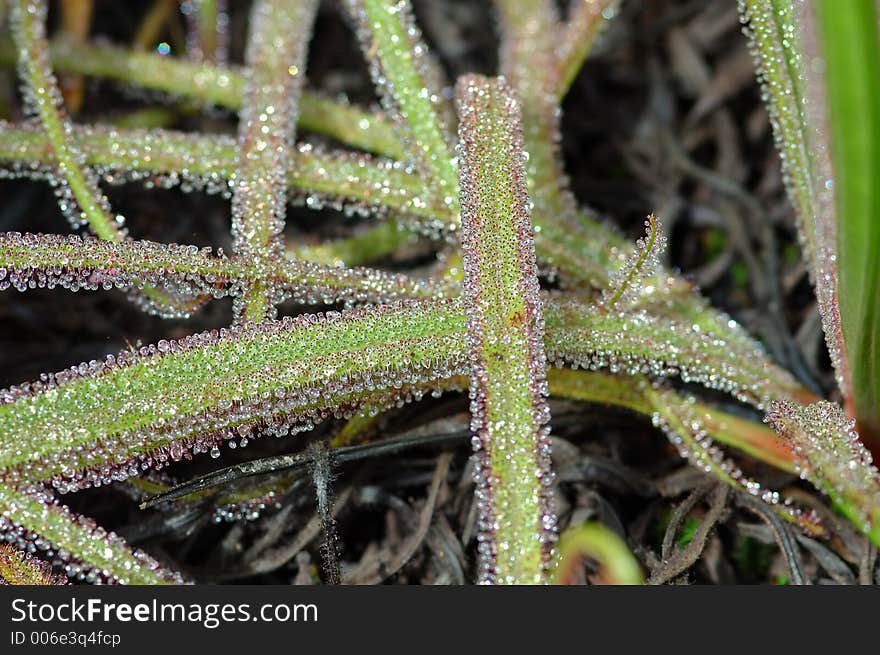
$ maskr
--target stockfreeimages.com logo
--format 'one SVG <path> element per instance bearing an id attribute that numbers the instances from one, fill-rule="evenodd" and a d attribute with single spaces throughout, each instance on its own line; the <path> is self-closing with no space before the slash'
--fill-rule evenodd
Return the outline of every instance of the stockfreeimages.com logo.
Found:
<path id="1" fill-rule="evenodd" d="M 254 611 L 250 604 L 192 603 L 170 603 L 160 602 L 155 599 L 147 603 L 108 603 L 99 598 L 92 598 L 82 601 L 74 597 L 57 603 L 39 603 L 19 598 L 12 601 L 12 622 L 46 623 L 55 621 L 65 623 L 88 623 L 97 621 L 126 623 L 133 622 L 185 623 L 198 624 L 207 629 L 214 629 L 225 623 L 259 621 L 268 623 L 279 622 L 318 622 L 318 607 L 314 604 L 262 604 Z"/>

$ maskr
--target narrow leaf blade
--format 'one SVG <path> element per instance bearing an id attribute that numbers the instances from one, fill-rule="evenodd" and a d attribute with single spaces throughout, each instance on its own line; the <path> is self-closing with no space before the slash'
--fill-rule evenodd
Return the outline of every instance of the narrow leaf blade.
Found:
<path id="1" fill-rule="evenodd" d="M 443 110 L 443 93 L 437 82 L 437 74 L 412 15 L 412 10 L 408 0 L 346 0 L 346 4 L 354 21 L 358 35 L 370 64 L 372 74 L 386 107 L 412 138 L 407 154 L 424 172 L 432 175 L 443 190 L 449 206 L 456 208 L 458 182 L 452 160 L 449 133 Z"/>
<path id="2" fill-rule="evenodd" d="M 257 0 L 251 10 L 248 46 L 245 54 L 247 70 L 242 106 L 239 116 L 237 159 L 232 201 L 232 226 L 233 246 L 236 252 L 267 271 L 278 264 L 283 252 L 282 232 L 284 228 L 287 202 L 287 175 L 293 159 L 292 154 L 301 92 L 305 73 L 305 56 L 317 5 L 317 0 Z M 234 305 L 237 318 L 259 321 L 275 316 L 279 294 L 271 287 L 255 285 L 248 288 L 241 300 Z"/>
<path id="3" fill-rule="evenodd" d="M 212 255 L 210 249 L 186 245 L 129 240 L 117 243 L 72 235 L 50 235 L 9 233 L 0 233 L 0 290 L 62 287 L 73 291 L 104 289 L 146 289 L 161 287 L 177 294 L 200 294 L 214 297 L 239 296 L 252 287 L 270 287 L 283 298 L 293 298 L 304 304 L 320 304 L 368 302 L 387 302 L 395 299 L 450 297 L 458 292 L 454 284 L 361 267 L 353 268 L 292 260 L 281 260 L 270 271 L 258 263 L 239 257 Z"/>
<path id="4" fill-rule="evenodd" d="M 482 582 L 535 583 L 543 581 L 546 555 L 554 523 L 547 488 L 552 475 L 549 460 L 549 409 L 546 403 L 546 359 L 543 347 L 543 314 L 536 272 L 518 105 L 504 80 L 467 76 L 458 81 L 460 182 L 463 225 L 462 232 L 468 343 L 473 368 L 471 374 L 472 421 L 479 468 L 477 475 L 483 537 L 480 546 Z"/>
<path id="5" fill-rule="evenodd" d="M 808 265 L 808 271 L 815 288 L 827 346 L 836 372 L 838 385 L 846 396 L 852 396 L 851 374 L 844 347 L 839 301 L 838 215 L 835 211 L 831 149 L 827 127 L 826 91 L 816 41 L 814 8 L 807 3 L 793 3 L 788 0 L 740 0 L 740 12 L 755 60 L 758 79 L 762 86 L 777 146 L 782 156 L 782 167 L 788 195 L 795 211 L 801 243 Z"/>
<path id="6" fill-rule="evenodd" d="M 465 320 L 458 300 L 413 302 L 241 326 L 208 332 L 119 353 L 101 362 L 91 361 L 0 393 L 0 479 L 13 483 L 52 480 L 61 491 L 120 480 L 138 473 L 139 467 L 159 466 L 230 444 L 241 445 L 261 433 L 281 435 L 306 429 L 325 416 L 367 406 L 384 407 L 410 394 L 409 386 L 463 373 Z"/>
<path id="7" fill-rule="evenodd" d="M 158 562 L 144 552 L 132 549 L 118 536 L 101 528 L 89 519 L 72 513 L 68 508 L 57 503 L 47 492 L 39 490 L 23 491 L 0 483 L 0 533 L 9 542 L 21 549 L 36 548 L 45 557 L 66 565 L 68 576 L 88 582 L 105 581 L 120 584 L 180 584 L 184 580 L 179 574 L 163 569 Z"/>
<path id="8" fill-rule="evenodd" d="M 876 93 L 880 76 L 880 34 L 876 1 L 858 0 L 848 4 L 844 12 L 837 3 L 821 0 L 816 4 L 822 53 L 824 57 L 834 176 L 834 186 L 838 218 L 837 258 L 839 269 L 838 289 L 841 321 L 846 356 L 851 374 L 852 400 L 863 435 L 876 447 L 880 438 L 880 259 L 876 256 L 880 245 L 880 190 L 875 182 L 880 178 L 880 94 Z"/>
<path id="9" fill-rule="evenodd" d="M 866 533 L 875 545 L 880 545 L 880 473 L 874 465 L 870 454 L 861 442 L 854 428 L 854 421 L 848 418 L 837 404 L 823 401 L 804 406 L 785 401 L 772 404 L 765 420 L 794 445 L 797 467 L 802 477 L 809 480 L 828 495 L 857 527 Z"/>

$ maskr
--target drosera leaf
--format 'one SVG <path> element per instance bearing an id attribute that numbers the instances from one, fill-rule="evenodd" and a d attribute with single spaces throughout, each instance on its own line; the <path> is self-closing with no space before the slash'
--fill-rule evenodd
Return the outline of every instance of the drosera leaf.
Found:
<path id="1" fill-rule="evenodd" d="M 543 346 L 543 319 L 529 210 L 519 107 L 504 79 L 465 75 L 455 86 L 459 115 L 459 155 L 462 215 L 461 239 L 465 274 L 465 308 L 467 316 L 467 339 L 471 369 L 471 425 L 476 456 L 477 499 L 480 509 L 480 581 L 484 583 L 529 584 L 544 582 L 555 526 L 549 489 L 553 474 L 550 468 L 549 409 L 546 400 L 546 359 Z"/>
<path id="2" fill-rule="evenodd" d="M 501 69 L 514 87 L 523 106 L 525 147 L 529 154 L 530 193 L 535 206 L 533 213 L 537 254 L 542 263 L 559 270 L 560 286 L 591 286 L 601 289 L 607 288 L 610 277 L 623 266 L 633 247 L 609 226 L 597 220 L 590 211 L 579 211 L 568 185 L 559 155 L 559 113 L 554 89 L 546 87 L 545 75 L 534 75 L 535 69 L 552 70 L 554 57 L 558 55 L 558 16 L 554 4 L 548 1 L 495 0 L 502 26 Z M 689 321 L 704 331 L 735 344 L 742 350 L 755 348 L 755 342 L 728 317 L 709 306 L 690 284 L 662 270 L 653 279 L 645 280 L 645 293 L 639 298 L 639 306 Z M 767 367 L 771 367 L 769 360 L 764 356 Z"/>
<path id="3" fill-rule="evenodd" d="M 12 232 L 0 234 L 0 291 L 11 287 L 22 291 L 38 287 L 60 287 L 75 291 L 117 288 L 122 289 L 163 287 L 178 294 L 220 297 L 241 295 L 248 287 L 269 285 L 285 297 L 293 298 L 304 304 L 321 304 L 389 301 L 394 299 L 450 297 L 459 291 L 456 285 L 440 280 L 420 279 L 401 274 L 366 268 L 348 268 L 302 261 L 284 260 L 268 271 L 246 259 L 212 254 L 210 248 L 132 240 L 116 243 L 72 235 L 23 234 Z"/>
<path id="4" fill-rule="evenodd" d="M 838 216 L 849 216 L 835 212 L 834 176 L 825 92 L 825 81 L 817 41 L 815 12 L 807 3 L 795 3 L 788 0 L 739 0 L 740 13 L 755 61 L 757 75 L 769 113 L 777 147 L 780 152 L 785 185 L 797 219 L 799 236 L 811 279 L 814 284 L 826 342 L 834 366 L 838 384 L 845 396 L 852 397 L 852 379 L 844 345 L 840 311 L 838 278 L 840 267 L 848 265 L 838 255 Z"/>
<path id="5" fill-rule="evenodd" d="M 783 369 L 770 358 L 762 344 L 757 341 L 738 323 L 727 314 L 715 308 L 689 283 L 662 270 L 654 278 L 643 282 L 644 289 L 630 314 L 640 314 L 654 316 L 660 319 L 658 326 L 662 327 L 664 322 L 671 322 L 695 334 L 711 335 L 718 340 L 718 345 L 724 344 L 728 350 L 746 354 L 747 361 L 752 361 L 762 369 L 772 385 L 788 389 L 788 394 L 804 403 L 814 402 L 818 396 L 795 380 L 791 374 Z"/>
<path id="6" fill-rule="evenodd" d="M 188 5 L 181 6 L 181 10 L 186 16 L 189 28 L 187 34 L 187 56 L 191 59 L 197 61 L 213 61 L 224 62 L 228 59 L 229 39 L 229 16 L 227 10 L 227 0 L 196 0 Z"/>
<path id="7" fill-rule="evenodd" d="M 178 342 L 164 342 L 109 358 L 106 363 L 90 362 L 3 392 L 0 416 L 0 477 L 15 483 L 50 480 L 62 491 L 123 479 L 149 467 L 161 466 L 202 451 L 218 457 L 224 441 L 239 446 L 260 433 L 280 435 L 306 428 L 330 414 L 346 418 L 354 412 L 372 413 L 433 390 L 447 389 L 451 377 L 467 371 L 465 319 L 461 302 L 449 301 L 348 312 L 326 318 L 311 316 L 262 326 L 196 335 Z M 791 453 L 742 421 L 652 386 L 640 376 L 622 381 L 604 374 L 551 370 L 551 390 L 559 395 L 592 402 L 606 402 L 660 417 L 679 443 L 698 441 L 690 429 L 786 470 L 791 470 Z M 710 469 L 731 484 L 744 484 L 719 452 Z M 380 364 L 387 349 L 403 356 L 403 364 L 389 370 Z M 815 532 L 816 525 L 780 506 L 780 512 Z M 556 324 L 566 316 L 551 304 L 547 307 L 551 323 Z M 566 381 L 566 374 L 590 379 L 587 388 Z M 316 377 L 332 376 L 332 391 L 328 394 Z M 163 381 L 172 377 L 180 383 L 173 389 L 163 389 Z M 548 333 L 548 347 L 551 353 L 561 345 Z M 96 427 L 94 417 L 111 417 Z M 124 407 L 137 407 L 139 412 L 126 414 Z M 687 412 L 675 410 L 679 403 L 686 403 Z M 752 491 L 762 488 L 748 481 Z M 669 423 L 675 415 L 687 416 Z"/>
<path id="8" fill-rule="evenodd" d="M 871 0 L 857 0 L 843 12 L 832 2 L 794 3 L 777 0 L 741 0 L 741 11 L 754 51 L 783 162 L 789 194 L 797 214 L 831 359 L 849 411 L 858 418 L 862 437 L 876 449 L 880 427 L 880 359 L 876 345 L 880 311 L 877 290 L 880 285 L 880 268 L 874 255 L 880 240 L 877 218 L 880 213 L 880 193 L 873 187 L 880 165 L 880 102 L 873 91 L 880 73 L 880 36 L 876 3 Z"/>
<path id="9" fill-rule="evenodd" d="M 572 584 L 577 569 L 585 556 L 597 561 L 599 565 L 598 575 L 602 584 L 613 585 L 644 585 L 644 577 L 640 564 L 622 538 L 616 533 L 600 523 L 592 522 L 567 529 L 559 538 L 558 555 L 555 567 L 554 577 L 557 584 Z"/>
<path id="10" fill-rule="evenodd" d="M 131 41 L 131 48 L 138 51 L 145 51 L 153 49 L 160 38 L 164 30 L 174 19 L 178 9 L 173 2 L 155 2 L 138 22 L 137 30 Z M 171 53 L 171 46 L 166 42 L 162 51 L 166 54 Z"/>
<path id="11" fill-rule="evenodd" d="M 287 181 L 293 197 L 304 197 L 306 207 L 319 209 L 326 206 L 364 213 L 390 214 L 413 231 L 436 237 L 456 229 L 460 217 L 436 193 L 425 187 L 423 179 L 411 165 L 360 153 L 326 151 L 309 143 L 301 143 L 296 146 L 295 159 Z M 226 136 L 186 134 L 168 130 L 138 130 L 76 125 L 69 137 L 79 145 L 91 166 L 108 182 L 117 183 L 141 180 L 148 185 L 165 186 L 179 185 L 215 193 L 229 194 L 228 180 L 234 175 L 236 142 Z M 612 271 L 621 265 L 632 246 L 606 226 L 586 232 L 582 229 L 558 225 L 537 215 L 534 219 L 536 246 L 540 260 L 572 284 L 605 287 Z M 0 174 L 39 176 L 44 167 L 51 164 L 45 137 L 27 125 L 13 126 L 0 121 L 0 159 L 10 171 Z"/>
<path id="12" fill-rule="evenodd" d="M 53 64 L 61 70 L 81 71 L 85 74 L 113 77 L 151 88 L 207 99 L 230 108 L 239 108 L 244 79 L 239 69 L 195 64 L 170 57 L 133 53 L 118 49 L 93 46 L 73 49 L 57 44 L 53 49 Z M 545 217 L 539 209 L 534 212 L 536 247 L 541 261 L 560 273 L 560 282 L 585 284 L 604 289 L 611 272 L 618 269 L 632 247 L 609 226 L 582 212 L 575 223 L 556 221 L 552 214 Z M 365 149 L 398 157 L 403 156 L 392 127 L 382 118 L 306 93 L 302 99 L 301 128 L 320 132 Z M 677 308 L 702 327 L 730 339 L 743 330 L 726 330 L 728 318 L 707 306 L 683 283 L 671 285 L 684 290 L 675 292 L 676 298 L 669 298 L 664 282 L 654 285 L 657 305 L 667 305 L 673 300 Z M 394 178 L 393 184 L 379 186 L 373 197 L 382 197 L 381 202 L 394 206 L 394 193 L 386 197 L 386 188 L 401 189 L 411 208 L 428 202 L 426 213 L 445 224 L 457 224 L 457 212 L 442 212 L 423 194 L 405 192 L 412 184 L 398 184 L 398 171 L 389 169 L 383 175 Z M 338 164 L 332 159 L 318 165 L 318 169 L 329 172 L 327 183 L 330 189 L 318 195 L 334 196 L 338 187 L 332 178 Z M 143 167 L 150 158 L 133 156 L 128 166 Z M 354 183 L 351 187 L 356 203 L 366 195 Z M 229 165 L 227 174 L 208 178 L 219 180 L 218 188 L 222 188 L 232 169 Z M 374 169 L 366 166 L 362 177 L 366 183 L 372 179 Z M 14 57 L 14 53 L 0 45 L 0 59 Z M 155 160 L 165 149 L 157 146 L 150 155 Z M 311 121 L 331 123 L 322 127 L 306 123 Z M 190 166 L 200 158 L 196 155 L 189 159 Z M 137 142 L 138 136 L 133 134 L 131 141 Z M 418 182 L 418 176 L 406 178 Z M 304 186 L 315 180 L 303 180 Z M 376 175 L 383 174 L 377 167 Z"/>
<path id="13" fill-rule="evenodd" d="M 801 233 L 811 265 L 811 275 L 815 270 L 818 248 L 815 222 L 824 219 L 815 209 L 817 191 L 813 177 L 813 163 L 809 149 L 809 132 L 813 130 L 822 131 L 820 126 L 808 126 L 806 122 L 807 104 L 805 68 L 810 65 L 803 51 L 803 35 L 798 33 L 796 11 L 792 2 L 773 0 L 740 0 L 739 5 L 745 34 L 749 40 L 755 62 L 757 75 L 766 99 L 777 144 L 783 154 L 783 169 L 787 187 L 801 224 Z"/>
<path id="14" fill-rule="evenodd" d="M 293 172 L 290 180 L 292 189 L 305 197 L 305 206 L 316 210 L 327 206 L 367 216 L 372 212 L 386 215 L 390 214 L 411 229 L 435 238 L 455 230 L 458 224 L 458 215 L 449 205 L 447 199 L 432 185 L 426 185 L 424 179 L 413 165 L 360 153 L 326 151 L 309 143 L 302 143 L 297 146 Z"/>
<path id="15" fill-rule="evenodd" d="M 620 407 L 651 418 L 657 410 L 655 388 L 647 378 L 615 375 L 609 373 L 567 369 L 550 369 L 547 373 L 550 396 L 582 402 Z M 741 418 L 696 401 L 693 410 L 713 440 L 785 472 L 795 473 L 794 455 L 791 445 L 762 423 Z M 364 437 L 367 432 L 373 432 L 382 415 L 368 412 L 354 415 L 333 439 L 330 444 L 333 449 L 343 448 L 339 453 L 347 452 L 344 448 Z M 468 380 L 458 376 L 424 383 L 422 393 L 466 389 Z M 142 492 L 155 495 L 167 491 L 168 484 L 159 485 L 142 477 L 128 480 L 126 484 L 137 486 Z M 224 481 L 223 494 L 214 501 L 219 505 L 245 501 L 246 497 L 229 490 Z M 266 495 L 265 484 L 247 496 L 259 501 Z M 206 492 L 202 490 L 185 497 L 193 501 L 203 499 Z"/>
<path id="16" fill-rule="evenodd" d="M 63 566 L 69 578 L 89 582 L 106 582 L 120 584 L 181 584 L 185 581 L 180 574 L 162 568 L 158 562 L 141 550 L 133 550 L 117 535 L 98 526 L 90 519 L 74 514 L 65 506 L 61 505 L 44 490 L 38 488 L 22 490 L 0 483 L 0 534 L 5 541 L 22 550 L 34 551 L 57 566 Z"/>
<path id="17" fill-rule="evenodd" d="M 12 18 L 13 34 L 18 51 L 19 67 L 25 101 L 28 110 L 38 117 L 51 146 L 53 159 L 63 183 L 58 186 L 60 205 L 75 229 L 87 225 L 102 239 L 117 242 L 125 236 L 120 227 L 122 218 L 114 216 L 105 197 L 98 187 L 97 178 L 85 164 L 82 154 L 67 138 L 71 126 L 61 107 L 61 96 L 49 62 L 45 31 L 47 9 L 44 0 L 16 0 L 12 4 Z"/>
<path id="18" fill-rule="evenodd" d="M 52 178 L 60 181 L 56 188 L 60 207 L 74 228 L 87 226 L 100 238 L 113 242 L 120 242 L 127 236 L 122 227 L 125 218 L 113 213 L 106 198 L 99 187 L 96 175 L 86 164 L 82 152 L 67 138 L 72 127 L 61 106 L 61 93 L 50 66 L 45 30 L 47 8 L 44 0 L 14 0 L 11 9 L 13 35 L 18 51 L 19 72 L 23 83 L 23 92 L 26 106 L 38 118 L 50 144 L 56 173 Z M 187 316 L 200 304 L 201 300 L 169 295 L 155 289 L 146 289 L 133 299 L 145 309 L 167 317 Z"/>
<path id="19" fill-rule="evenodd" d="M 700 402 L 692 396 L 672 389 L 661 381 L 641 376 L 624 376 L 598 372 L 554 368 L 547 371 L 551 396 L 621 407 L 649 417 L 654 425 L 662 431 L 685 459 L 733 488 L 759 497 L 771 506 L 783 519 L 797 524 L 814 535 L 824 535 L 824 529 L 816 517 L 786 502 L 781 494 L 765 487 L 756 480 L 747 477 L 736 463 L 728 457 L 715 443 L 722 444 L 789 473 L 796 472 L 795 455 L 791 445 L 762 425 L 727 413 Z"/>
<path id="20" fill-rule="evenodd" d="M 0 585 L 38 585 L 42 586 L 67 584 L 67 577 L 55 574 L 48 563 L 35 557 L 31 553 L 15 548 L 9 544 L 0 544 Z"/>
<path id="21" fill-rule="evenodd" d="M 548 304 L 546 315 L 546 344 L 549 361 L 555 365 L 571 364 L 592 370 L 608 369 L 612 372 L 659 377 L 679 376 L 684 382 L 694 382 L 726 393 L 759 409 L 764 409 L 771 400 L 783 398 L 804 398 L 804 390 L 788 372 L 769 363 L 764 352 L 753 343 L 726 339 L 721 335 L 705 331 L 697 324 L 643 310 L 635 310 L 623 313 L 601 311 L 597 306 L 561 299 Z"/>
<path id="22" fill-rule="evenodd" d="M 328 205 L 351 212 L 393 213 L 415 230 L 434 235 L 456 226 L 457 220 L 446 205 L 429 190 L 411 166 L 395 161 L 358 153 L 325 150 L 308 143 L 298 143 L 292 155 L 293 159 L 286 180 L 289 192 L 294 198 L 304 198 L 306 207 L 318 209 Z M 83 153 L 87 162 L 106 182 L 119 183 L 141 180 L 149 186 L 179 186 L 228 195 L 235 172 L 237 145 L 234 139 L 221 135 L 199 135 L 159 129 L 146 130 L 77 125 L 71 128 L 70 139 Z M 4 162 L 9 170 L 5 175 L 25 175 L 40 177 L 45 168 L 52 165 L 51 148 L 45 137 L 29 125 L 14 126 L 0 121 L 0 162 Z"/>
<path id="23" fill-rule="evenodd" d="M 570 191 L 561 156 L 560 110 L 554 82 L 559 53 L 559 32 L 563 29 L 555 3 L 550 0 L 495 0 L 501 35 L 500 64 L 501 72 L 513 87 L 522 107 L 525 150 L 529 153 L 527 165 L 529 193 L 534 204 L 533 217 L 537 255 L 541 265 L 559 273 L 559 281 L 563 288 L 588 285 L 604 288 L 612 271 L 620 267 L 631 247 L 614 229 L 596 219 L 591 211 L 578 211 L 576 199 Z"/>
<path id="24" fill-rule="evenodd" d="M 172 287 L 181 293 L 224 295 L 239 282 L 240 267 L 226 259 L 214 258 L 201 249 L 173 244 L 168 245 L 128 240 L 118 243 L 74 235 L 49 235 L 12 233 L 0 233 L 0 290 L 11 288 L 23 291 L 33 288 L 64 288 L 72 291 L 106 289 L 154 288 L 160 286 Z"/>
<path id="25" fill-rule="evenodd" d="M 242 446 L 259 434 L 283 435 L 310 428 L 315 422 L 330 415 L 345 416 L 353 409 L 383 408 L 411 397 L 411 386 L 465 373 L 465 318 L 459 300 L 407 301 L 391 305 L 316 314 L 207 332 L 118 353 L 102 362 L 92 361 L 0 392 L 0 479 L 12 484 L 51 480 L 60 491 L 108 483 L 203 452 L 219 455 L 220 445 Z"/>
<path id="26" fill-rule="evenodd" d="M 876 544 L 880 546 L 880 473 L 874 465 L 871 455 L 861 442 L 854 428 L 855 421 L 847 417 L 839 405 L 823 400 L 806 406 L 786 401 L 780 401 L 772 404 L 765 420 L 794 445 L 797 467 L 801 477 L 808 480 L 829 496 L 845 515 Z"/>
<path id="27" fill-rule="evenodd" d="M 60 19 L 61 23 L 60 38 L 70 43 L 81 44 L 87 40 L 91 27 L 94 10 L 94 0 L 63 0 L 61 4 Z M 64 97 L 64 103 L 74 112 L 79 111 L 82 106 L 85 95 L 85 86 L 83 76 L 79 75 L 65 75 L 60 78 L 60 88 Z"/>
<path id="28" fill-rule="evenodd" d="M 562 28 L 558 11 L 553 0 L 495 0 L 501 33 L 500 69 L 513 88 L 522 106 L 522 118 L 525 149 L 529 154 L 527 165 L 529 192 L 535 205 L 535 214 L 546 222 L 564 226 L 576 225 L 579 217 L 574 197 L 567 188 L 568 180 L 563 169 L 560 147 L 560 116 L 557 99 L 553 86 L 553 75 L 544 72 L 553 71 L 557 63 L 558 32 Z"/>
<path id="29" fill-rule="evenodd" d="M 214 65 L 203 62 L 193 62 L 153 53 L 142 53 L 105 45 L 76 46 L 60 42 L 51 43 L 49 55 L 53 66 L 57 71 L 78 73 L 103 78 L 200 101 L 233 110 L 240 110 L 245 80 L 242 70 L 238 67 Z M 341 143 L 370 152 L 398 159 L 406 154 L 395 133 L 393 124 L 384 115 L 331 99 L 313 91 L 303 91 L 298 128 L 329 137 Z M 0 61 L 15 61 L 15 50 L 0 40 Z"/>
<path id="30" fill-rule="evenodd" d="M 651 418 L 657 410 L 655 388 L 651 380 L 643 376 L 630 376 L 565 368 L 551 368 L 548 372 L 548 382 L 551 396 L 584 402 L 620 407 Z M 795 473 L 794 453 L 790 444 L 765 425 L 720 410 L 707 404 L 695 400 L 693 410 L 713 440 L 783 471 Z"/>
<path id="31" fill-rule="evenodd" d="M 407 156 L 426 174 L 433 176 L 451 210 L 457 215 L 458 197 L 458 182 L 452 156 L 450 132 L 445 120 L 443 91 L 436 82 L 436 74 L 427 48 L 421 39 L 421 34 L 413 18 L 409 0 L 344 0 L 353 21 L 385 108 L 395 119 L 399 126 L 409 134 Z"/>
<path id="32" fill-rule="evenodd" d="M 433 236 L 453 228 L 458 219 L 440 199 L 425 191 L 423 181 L 411 168 L 401 163 L 354 153 L 326 152 L 305 143 L 298 145 L 289 181 L 292 194 L 307 194 L 306 207 L 330 205 L 343 208 L 359 207 L 393 214 L 411 230 Z M 108 181 L 142 180 L 148 184 L 182 184 L 220 193 L 228 192 L 228 179 L 234 174 L 235 140 L 220 136 L 193 135 L 163 130 L 127 130 L 99 127 L 75 126 L 71 138 L 79 144 L 91 165 Z M 555 224 L 536 215 L 534 219 L 537 256 L 557 270 L 565 279 L 578 285 L 606 288 L 615 270 L 619 270 L 632 252 L 631 245 L 607 226 L 596 224 L 589 233 Z M 745 345 L 754 341 L 726 316 L 708 306 L 688 284 L 663 272 L 645 282 L 639 305 L 676 314 L 724 338 Z M 48 163 L 45 137 L 26 126 L 13 127 L 0 122 L 0 159 L 12 165 L 12 174 L 35 174 Z"/>
<path id="33" fill-rule="evenodd" d="M 756 480 L 747 476 L 738 465 L 714 442 L 704 417 L 694 397 L 689 395 L 683 396 L 656 383 L 649 395 L 654 406 L 653 424 L 664 433 L 678 450 L 681 456 L 697 468 L 711 474 L 728 485 L 758 498 L 772 507 L 781 518 L 797 525 L 816 536 L 824 534 L 824 529 L 818 517 L 811 511 L 805 511 L 779 492 L 766 487 Z"/>
<path id="34" fill-rule="evenodd" d="M 293 162 L 292 154 L 300 93 L 303 85 L 306 51 L 317 7 L 317 0 L 257 0 L 250 12 L 250 32 L 245 56 L 247 73 L 239 119 L 237 156 L 232 199 L 232 225 L 233 247 L 236 253 L 251 260 L 268 273 L 283 256 L 282 232 L 284 228 L 287 200 L 287 173 Z M 276 290 L 261 284 L 249 288 L 234 308 L 238 319 L 258 321 L 276 317 L 275 305 L 280 298 Z"/>
<path id="35" fill-rule="evenodd" d="M 877 92 L 877 82 L 880 77 L 880 32 L 877 3 L 873 0 L 856 0 L 847 4 L 846 12 L 827 0 L 819 0 L 815 5 L 820 47 L 825 64 L 828 116 L 834 174 L 833 179 L 838 231 L 836 256 L 839 310 L 847 367 L 844 378 L 851 386 L 848 402 L 852 404 L 862 437 L 877 451 L 880 447 L 880 260 L 876 257 L 880 243 L 880 191 L 875 183 L 880 176 L 880 96 Z"/>
<path id="36" fill-rule="evenodd" d="M 620 0 L 571 0 L 569 12 L 562 31 L 561 40 L 556 57 L 557 58 L 555 87 L 557 98 L 561 100 L 569 89 L 601 30 L 616 14 Z"/>
<path id="37" fill-rule="evenodd" d="M 288 253 L 299 259 L 327 265 L 359 265 L 386 257 L 403 247 L 416 241 L 419 236 L 392 219 L 371 226 L 348 237 L 325 241 L 315 244 L 301 244 L 288 247 Z"/>
<path id="38" fill-rule="evenodd" d="M 211 451 L 226 439 L 238 443 L 258 431 L 280 434 L 305 427 L 330 414 L 344 416 L 353 409 L 384 408 L 407 396 L 424 394 L 424 388 L 466 371 L 465 312 L 459 300 L 422 301 L 318 315 L 194 335 L 179 341 L 166 341 L 109 357 L 105 362 L 91 361 L 0 393 L 0 476 L 17 482 L 55 479 L 62 489 L 108 482 L 135 474 L 138 461 L 148 468 L 189 456 L 191 451 Z M 667 334 L 654 332 L 668 348 L 659 363 L 652 359 L 656 342 L 632 338 L 622 345 L 616 335 L 629 324 L 614 316 L 587 311 L 577 304 L 550 302 L 546 308 L 546 347 L 551 361 L 633 374 L 669 375 L 684 369 L 686 379 L 726 389 L 728 379 L 739 385 L 751 372 L 746 357 L 715 338 L 698 339 L 691 329 L 679 326 Z M 723 350 L 728 358 L 720 369 L 703 359 L 702 368 L 680 368 L 694 356 L 706 357 L 703 348 Z M 746 400 L 787 396 L 764 382 L 742 392 Z M 397 363 L 388 368 L 384 358 L 393 354 Z M 646 315 L 645 324 L 656 327 L 658 320 Z M 746 374 L 732 367 L 743 363 Z"/>
<path id="39" fill-rule="evenodd" d="M 609 311 L 615 308 L 620 312 L 632 307 L 642 291 L 642 280 L 655 274 L 659 265 L 659 257 L 666 245 L 666 239 L 660 222 L 652 213 L 645 222 L 646 235 L 638 240 L 632 253 L 617 273 L 613 275 L 598 304 L 602 311 Z"/>

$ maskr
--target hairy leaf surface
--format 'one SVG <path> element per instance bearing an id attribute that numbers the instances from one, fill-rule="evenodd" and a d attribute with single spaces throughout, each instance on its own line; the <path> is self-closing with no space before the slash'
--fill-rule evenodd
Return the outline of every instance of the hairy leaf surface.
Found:
<path id="1" fill-rule="evenodd" d="M 98 526 L 91 520 L 73 513 L 65 506 L 60 505 L 47 493 L 38 489 L 25 492 L 0 483 L 0 533 L 6 541 L 24 552 L 34 547 L 45 559 L 65 565 L 68 577 L 89 582 L 102 581 L 124 584 L 180 584 L 184 580 L 179 574 L 163 569 L 158 562 L 142 551 L 131 549 L 120 537 Z"/>
<path id="2" fill-rule="evenodd" d="M 278 434 L 303 429 L 329 413 L 367 404 L 383 406 L 406 394 L 407 385 L 461 372 L 465 322 L 458 301 L 432 301 L 354 310 L 216 330 L 121 353 L 102 362 L 93 361 L 2 392 L 0 403 L 0 477 L 12 482 L 53 479 L 61 489 L 105 483 L 136 474 L 140 466 L 154 466 L 217 448 L 227 442 L 238 444 L 252 436 L 255 428 Z"/>
<path id="3" fill-rule="evenodd" d="M 550 479 L 549 409 L 546 403 L 546 359 L 543 342 L 543 316 L 530 221 L 519 107 L 504 80 L 467 76 L 458 81 L 456 91 L 460 121 L 459 146 L 465 301 L 468 346 L 471 365 L 471 414 L 479 467 L 476 473 L 481 533 L 481 577 L 484 582 L 515 584 L 537 583 L 543 581 L 547 547 L 555 522 L 548 495 Z"/>

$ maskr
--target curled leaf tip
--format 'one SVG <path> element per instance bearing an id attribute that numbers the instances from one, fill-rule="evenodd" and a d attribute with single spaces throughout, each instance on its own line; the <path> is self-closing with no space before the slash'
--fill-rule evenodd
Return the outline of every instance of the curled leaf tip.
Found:
<path id="1" fill-rule="evenodd" d="M 666 246 L 666 238 L 659 220 L 652 213 L 645 221 L 646 234 L 636 242 L 635 248 L 618 271 L 612 277 L 599 302 L 599 307 L 606 311 L 616 307 L 619 310 L 630 308 L 638 299 L 642 291 L 642 280 L 654 275 L 660 265 L 660 257 Z"/>

